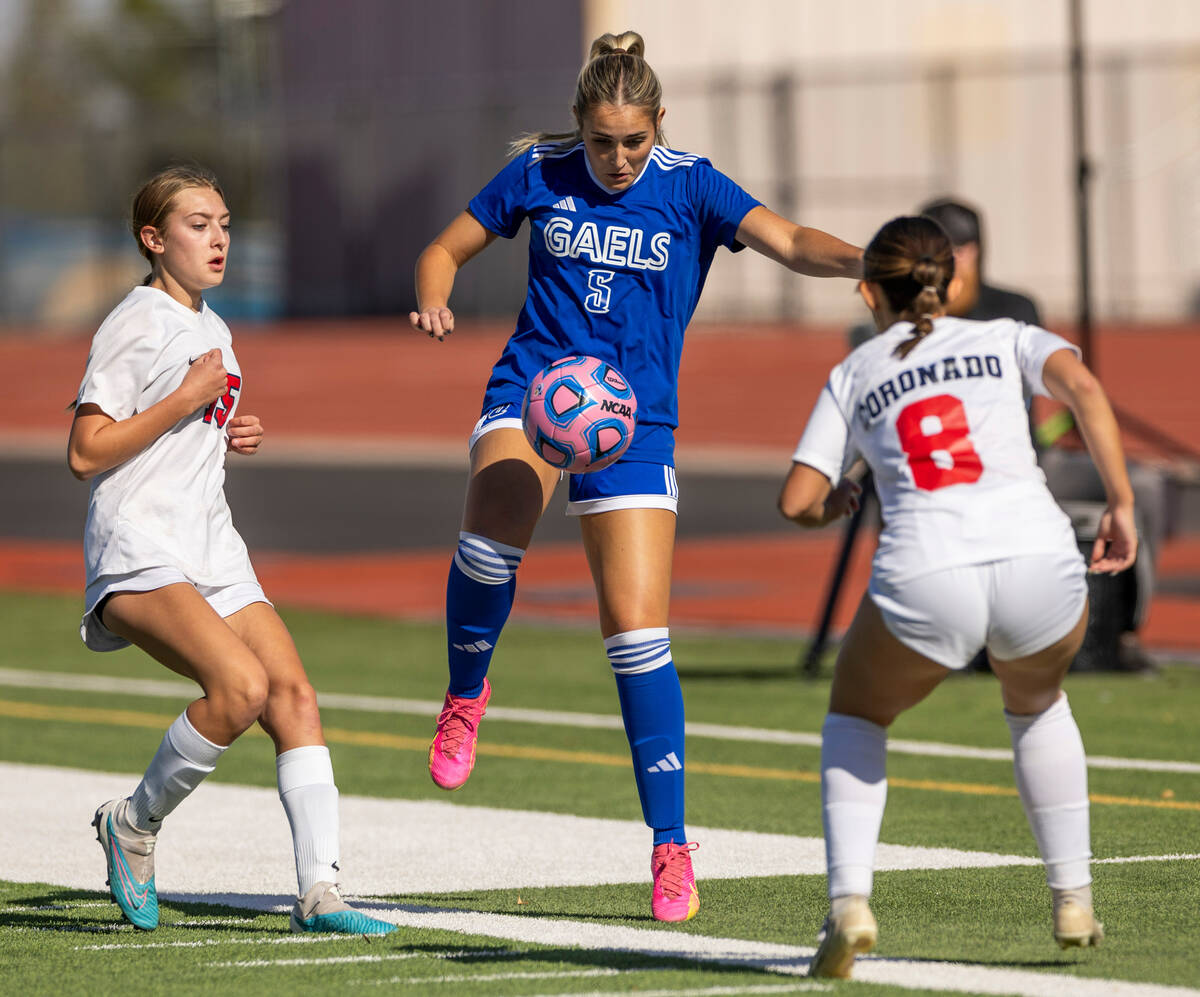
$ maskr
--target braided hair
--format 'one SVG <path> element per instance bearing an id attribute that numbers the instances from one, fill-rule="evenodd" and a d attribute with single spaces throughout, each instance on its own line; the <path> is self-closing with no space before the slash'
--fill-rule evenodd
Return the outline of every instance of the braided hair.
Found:
<path id="1" fill-rule="evenodd" d="M 933 328 L 933 316 L 943 313 L 947 299 L 947 290 L 955 271 L 953 247 L 944 229 L 936 222 L 925 216 L 900 216 L 886 223 L 871 241 L 864 254 L 864 280 L 880 286 L 892 311 L 900 317 L 914 323 L 913 335 L 896 346 L 895 355 L 904 358 Z"/>

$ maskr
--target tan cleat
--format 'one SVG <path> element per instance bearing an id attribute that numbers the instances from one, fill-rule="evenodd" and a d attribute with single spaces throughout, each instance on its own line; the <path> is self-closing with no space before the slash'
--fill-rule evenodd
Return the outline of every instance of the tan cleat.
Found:
<path id="1" fill-rule="evenodd" d="M 848 979 L 856 956 L 870 952 L 875 946 L 877 939 L 877 924 L 865 896 L 854 895 L 836 898 L 822 930 L 819 947 L 810 965 L 809 977 Z"/>
<path id="2" fill-rule="evenodd" d="M 329 882 L 317 882 L 303 897 L 298 898 L 293 907 L 290 918 L 290 930 L 295 933 L 306 932 L 321 932 L 360 935 L 383 935 L 396 931 L 396 925 L 368 915 L 351 907 L 342 899 L 338 886 Z"/>
<path id="3" fill-rule="evenodd" d="M 1071 947 L 1095 947 L 1104 937 L 1103 926 L 1095 917 L 1092 908 L 1080 904 L 1074 900 L 1069 899 L 1056 906 L 1053 917 L 1054 923 L 1054 936 L 1060 947 L 1064 949 Z"/>

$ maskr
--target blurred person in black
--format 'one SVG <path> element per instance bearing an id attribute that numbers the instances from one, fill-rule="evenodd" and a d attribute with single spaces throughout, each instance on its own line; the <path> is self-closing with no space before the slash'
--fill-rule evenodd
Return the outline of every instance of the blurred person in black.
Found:
<path id="1" fill-rule="evenodd" d="M 1041 325 L 1039 310 L 1032 298 L 1019 292 L 998 287 L 986 282 L 983 271 L 983 242 L 978 211 L 959 201 L 943 198 L 924 204 L 919 213 L 937 221 L 948 234 L 954 247 L 956 274 L 963 283 L 959 294 L 948 303 L 948 314 L 974 320 L 983 321 L 998 318 L 1010 318 L 1034 325 Z"/>
<path id="2" fill-rule="evenodd" d="M 946 231 L 954 248 L 955 273 L 962 283 L 959 293 L 947 303 L 946 313 L 952 316 L 981 321 L 999 318 L 1009 318 L 1035 325 L 1042 325 L 1037 305 L 1029 295 L 988 284 L 983 275 L 983 260 L 984 252 L 981 221 L 978 211 L 961 201 L 948 198 L 939 198 L 923 204 L 918 213 L 934 220 Z M 851 347 L 855 348 L 876 333 L 872 323 L 854 325 L 849 333 Z"/>

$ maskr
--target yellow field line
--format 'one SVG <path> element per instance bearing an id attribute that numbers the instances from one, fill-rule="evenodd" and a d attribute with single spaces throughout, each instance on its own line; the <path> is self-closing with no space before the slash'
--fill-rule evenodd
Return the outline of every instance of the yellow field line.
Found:
<path id="1" fill-rule="evenodd" d="M 34 720 L 60 721 L 110 726 L 164 729 L 174 721 L 174 716 L 133 711 L 51 705 L 0 700 L 0 716 Z M 489 743 L 478 744 L 477 753 L 484 756 L 527 760 L 599 765 L 629 769 L 630 757 L 596 752 Z M 714 763 L 692 762 L 687 766 L 690 773 L 738 778 L 797 782 L 819 784 L 820 774 L 812 771 Z M 426 753 L 431 739 L 378 732 L 325 728 L 325 739 L 330 743 Z M 1016 787 L 897 777 L 888 777 L 889 787 L 968 795 L 1012 797 L 1017 795 Z M 1089 798 L 1095 804 L 1200 812 L 1200 801 L 1187 801 L 1116 796 L 1107 794 L 1091 794 Z M 254 727 L 246 735 L 264 736 L 260 728 Z"/>

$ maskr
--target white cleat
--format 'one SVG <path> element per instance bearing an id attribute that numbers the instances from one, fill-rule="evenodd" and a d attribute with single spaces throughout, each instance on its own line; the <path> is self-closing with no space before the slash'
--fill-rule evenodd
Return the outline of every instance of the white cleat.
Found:
<path id="1" fill-rule="evenodd" d="M 819 947 L 810 965 L 809 976 L 814 977 L 848 979 L 856 956 L 870 952 L 875 946 L 877 939 L 877 925 L 865 896 L 854 895 L 837 899 L 837 913 L 830 913 L 822 930 Z"/>
<path id="2" fill-rule="evenodd" d="M 1060 947 L 1064 949 L 1071 947 L 1095 947 L 1104 937 L 1103 926 L 1095 917 L 1092 909 L 1069 899 L 1056 907 L 1054 911 L 1054 936 Z"/>

